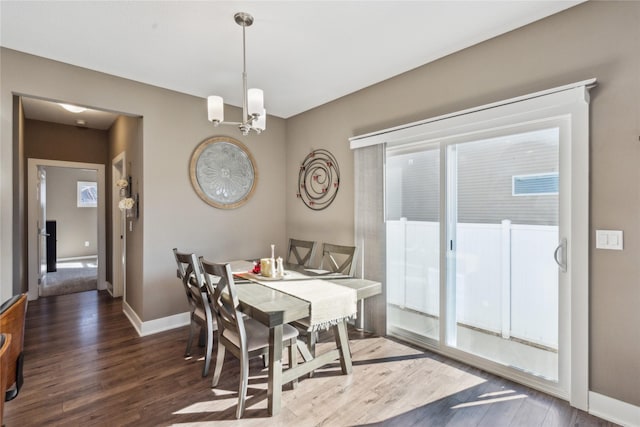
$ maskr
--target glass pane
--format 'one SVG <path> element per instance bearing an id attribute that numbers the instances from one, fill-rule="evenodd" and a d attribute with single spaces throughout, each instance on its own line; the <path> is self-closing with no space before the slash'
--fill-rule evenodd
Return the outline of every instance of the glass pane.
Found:
<path id="1" fill-rule="evenodd" d="M 453 227 L 452 245 L 455 257 L 455 271 L 449 275 L 448 294 L 454 298 L 455 331 L 448 331 L 448 344 L 465 351 L 554 381 L 558 380 L 558 269 L 552 256 L 558 243 L 558 214 L 559 132 L 557 128 L 547 129 L 458 144 L 449 148 L 454 185 L 451 196 Z M 526 180 L 532 180 L 532 191 L 514 191 L 514 182 Z"/>
<path id="2" fill-rule="evenodd" d="M 440 162 L 438 149 L 423 148 L 409 152 L 401 152 L 388 149 L 386 159 L 386 178 L 387 272 L 388 305 L 387 309 L 388 327 L 389 333 L 421 341 L 427 338 L 434 340 L 439 340 L 439 234 Z"/>

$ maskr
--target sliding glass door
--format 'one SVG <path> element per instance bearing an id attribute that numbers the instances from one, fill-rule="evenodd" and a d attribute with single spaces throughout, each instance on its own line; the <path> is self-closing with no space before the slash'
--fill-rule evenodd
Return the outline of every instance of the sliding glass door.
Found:
<path id="1" fill-rule="evenodd" d="M 558 355 L 559 269 L 553 255 L 559 244 L 559 202 L 560 198 L 559 127 L 549 127 L 525 132 L 511 131 L 499 136 L 454 143 L 447 146 L 447 218 L 448 262 L 446 285 L 448 301 L 446 338 L 447 346 L 553 382 L 558 382 Z"/>
<path id="2" fill-rule="evenodd" d="M 438 350 L 481 367 L 496 367 L 501 373 L 544 383 L 546 388 L 558 395 L 566 395 L 566 382 L 560 371 L 565 367 L 567 343 L 561 343 L 561 320 L 559 313 L 568 311 L 568 298 L 561 298 L 561 274 L 566 258 L 561 229 L 560 212 L 563 199 L 566 204 L 569 195 L 562 192 L 561 134 L 566 135 L 566 127 L 561 120 L 522 125 L 387 147 L 385 165 L 386 250 L 387 258 L 387 333 Z"/>
<path id="3" fill-rule="evenodd" d="M 362 269 L 385 279 L 386 333 L 570 401 L 571 405 L 584 410 L 588 408 L 589 375 L 588 350 L 589 159 L 589 90 L 596 81 L 592 79 L 350 138 L 350 146 L 357 152 L 355 172 L 359 172 L 356 191 L 356 240 L 364 246 Z M 382 207 L 385 214 L 384 223 L 377 221 Z M 382 177 L 372 170 L 384 166 Z"/>

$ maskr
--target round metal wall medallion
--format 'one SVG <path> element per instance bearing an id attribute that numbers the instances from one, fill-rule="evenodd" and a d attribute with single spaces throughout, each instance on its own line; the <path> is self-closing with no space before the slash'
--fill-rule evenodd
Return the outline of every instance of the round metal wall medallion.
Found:
<path id="1" fill-rule="evenodd" d="M 258 175 L 254 160 L 248 148 L 238 141 L 230 137 L 213 137 L 207 139 L 198 145 L 191 158 L 190 165 L 190 176 L 193 187 L 200 198 L 210 205 L 222 209 L 233 209 L 243 205 L 252 195 L 256 187 Z"/>

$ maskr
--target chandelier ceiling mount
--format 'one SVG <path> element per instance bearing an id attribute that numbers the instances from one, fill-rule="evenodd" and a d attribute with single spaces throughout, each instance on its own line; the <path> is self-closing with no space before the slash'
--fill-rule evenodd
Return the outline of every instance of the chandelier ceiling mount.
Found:
<path id="1" fill-rule="evenodd" d="M 242 75 L 243 85 L 243 89 L 242 122 L 224 122 L 224 102 L 222 96 L 210 96 L 207 98 L 208 114 L 208 119 L 216 126 L 223 125 L 236 125 L 246 137 L 252 130 L 258 134 L 266 129 L 266 111 L 264 107 L 264 95 L 261 89 L 253 88 L 247 89 L 246 56 L 246 50 L 245 29 L 253 24 L 254 18 L 250 14 L 243 12 L 239 12 L 234 15 L 235 22 L 242 27 L 243 37 L 243 71 Z"/>

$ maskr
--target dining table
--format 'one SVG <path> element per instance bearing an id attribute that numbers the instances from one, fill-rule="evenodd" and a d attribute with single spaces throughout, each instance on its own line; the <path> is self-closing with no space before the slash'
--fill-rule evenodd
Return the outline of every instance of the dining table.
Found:
<path id="1" fill-rule="evenodd" d="M 269 328 L 268 384 L 267 393 L 267 404 L 269 416 L 277 414 L 281 409 L 282 386 L 330 363 L 339 361 L 342 373 L 347 375 L 352 373 L 352 363 L 347 330 L 347 322 L 351 316 L 346 316 L 321 324 L 326 328 L 331 330 L 335 339 L 335 347 L 317 355 L 312 355 L 304 342 L 298 340 L 297 347 L 305 361 L 284 371 L 282 362 L 283 346 L 283 326 L 288 323 L 312 317 L 319 310 L 322 303 L 311 298 L 307 300 L 298 293 L 296 289 L 318 288 L 323 289 L 322 284 L 326 285 L 326 294 L 322 299 L 331 301 L 331 294 L 351 294 L 359 302 L 381 293 L 381 282 L 351 277 L 338 273 L 301 267 L 297 265 L 285 264 L 282 277 L 272 278 L 252 273 L 253 263 L 245 261 L 234 261 L 229 263 L 236 279 L 236 287 L 241 310 L 245 313 Z"/>

